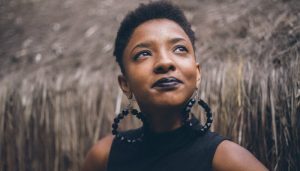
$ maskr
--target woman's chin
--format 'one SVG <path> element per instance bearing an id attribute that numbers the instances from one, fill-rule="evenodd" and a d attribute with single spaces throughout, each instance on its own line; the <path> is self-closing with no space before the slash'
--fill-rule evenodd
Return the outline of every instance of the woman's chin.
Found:
<path id="1" fill-rule="evenodd" d="M 167 98 L 165 99 L 161 99 L 154 101 L 155 102 L 151 105 L 159 108 L 171 108 L 182 107 L 186 102 L 189 98 Z"/>
<path id="2" fill-rule="evenodd" d="M 161 93 L 153 92 L 146 95 L 148 96 L 137 97 L 137 100 L 141 108 L 142 107 L 143 108 L 144 107 L 148 109 L 150 108 L 155 109 L 171 109 L 175 107 L 177 109 L 182 108 L 191 97 L 193 92 L 172 91 L 171 91 L 167 92 Z"/>

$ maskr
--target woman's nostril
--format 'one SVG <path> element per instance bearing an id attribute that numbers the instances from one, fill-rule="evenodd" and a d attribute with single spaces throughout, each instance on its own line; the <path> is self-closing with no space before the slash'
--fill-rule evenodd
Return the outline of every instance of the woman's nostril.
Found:
<path id="1" fill-rule="evenodd" d="M 154 68 L 154 72 L 158 74 L 162 73 L 166 73 L 170 71 L 174 71 L 175 70 L 175 66 L 173 65 L 162 65 L 158 66 Z"/>
<path id="2" fill-rule="evenodd" d="M 173 70 L 175 70 L 175 66 L 173 65 L 172 64 L 169 68 L 169 70 L 175 71 Z"/>
<path id="3" fill-rule="evenodd" d="M 157 67 L 154 69 L 155 74 L 156 73 L 163 73 L 164 71 L 163 67 L 161 66 Z"/>

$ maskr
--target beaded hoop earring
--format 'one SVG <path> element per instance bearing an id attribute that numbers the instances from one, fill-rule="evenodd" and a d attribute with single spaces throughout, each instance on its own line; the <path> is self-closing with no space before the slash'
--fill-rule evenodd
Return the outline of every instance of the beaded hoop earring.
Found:
<path id="1" fill-rule="evenodd" d="M 213 121 L 213 119 L 212 115 L 211 110 L 207 103 L 206 104 L 203 100 L 199 99 L 198 102 L 199 105 L 205 110 L 207 119 L 205 124 L 204 125 L 203 127 L 201 124 L 200 132 L 203 133 L 204 133 L 210 128 Z M 190 99 L 185 108 L 183 112 L 183 125 L 186 125 L 192 127 L 193 125 L 193 124 L 189 119 L 189 114 L 191 111 L 192 106 L 193 106 L 196 101 L 195 99 Z"/>
<path id="2" fill-rule="evenodd" d="M 112 134 L 115 135 L 116 138 L 122 141 L 128 142 L 129 143 L 133 143 L 137 142 L 142 141 L 142 138 L 144 135 L 143 131 L 140 135 L 131 138 L 124 135 L 121 135 L 121 133 L 117 131 L 118 125 L 121 120 L 130 113 L 135 116 L 139 119 L 144 123 L 145 123 L 145 117 L 142 113 L 137 111 L 137 110 L 132 108 L 131 103 L 131 101 L 126 109 L 125 109 L 114 118 L 114 123 L 112 125 Z"/>

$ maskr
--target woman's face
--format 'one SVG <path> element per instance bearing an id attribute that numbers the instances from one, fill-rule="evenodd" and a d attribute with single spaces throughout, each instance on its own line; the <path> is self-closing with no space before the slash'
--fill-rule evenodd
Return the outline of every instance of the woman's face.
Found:
<path id="1" fill-rule="evenodd" d="M 176 23 L 167 19 L 152 19 L 138 26 L 133 33 L 124 51 L 123 58 L 123 62 L 125 73 L 123 76 L 119 76 L 119 83 L 124 93 L 128 96 L 133 93 L 141 109 L 145 111 L 153 110 L 157 107 L 167 108 L 170 107 L 181 107 L 192 95 L 200 78 L 200 74 L 199 65 L 195 62 L 194 50 L 191 42 L 189 38 L 182 28 Z"/>

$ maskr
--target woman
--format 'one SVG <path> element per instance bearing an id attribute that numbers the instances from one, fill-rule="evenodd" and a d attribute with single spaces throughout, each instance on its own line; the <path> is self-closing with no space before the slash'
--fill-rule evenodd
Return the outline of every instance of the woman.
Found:
<path id="1" fill-rule="evenodd" d="M 108 136 L 99 141 L 88 153 L 84 166 L 86 171 L 117 171 L 121 170 L 140 171 L 157 171 L 164 170 L 168 171 L 185 170 L 205 170 L 226 171 L 267 170 L 252 154 L 240 146 L 214 133 L 207 131 L 212 121 L 209 108 L 201 99 L 198 104 L 205 108 L 208 115 L 207 123 L 202 127 L 194 117 L 189 115 L 190 109 L 194 102 L 193 97 L 201 80 L 200 67 L 196 61 L 194 47 L 195 37 L 190 25 L 179 8 L 167 2 L 154 2 L 146 5 L 142 5 L 125 17 L 119 29 L 115 44 L 114 54 L 122 72 L 118 79 L 120 87 L 129 99 L 135 98 L 142 113 L 130 108 L 124 110 L 114 121 L 113 132 L 116 136 Z M 119 133 L 117 131 L 118 124 L 128 113 L 132 113 L 142 120 L 144 124 L 140 129 Z"/>

